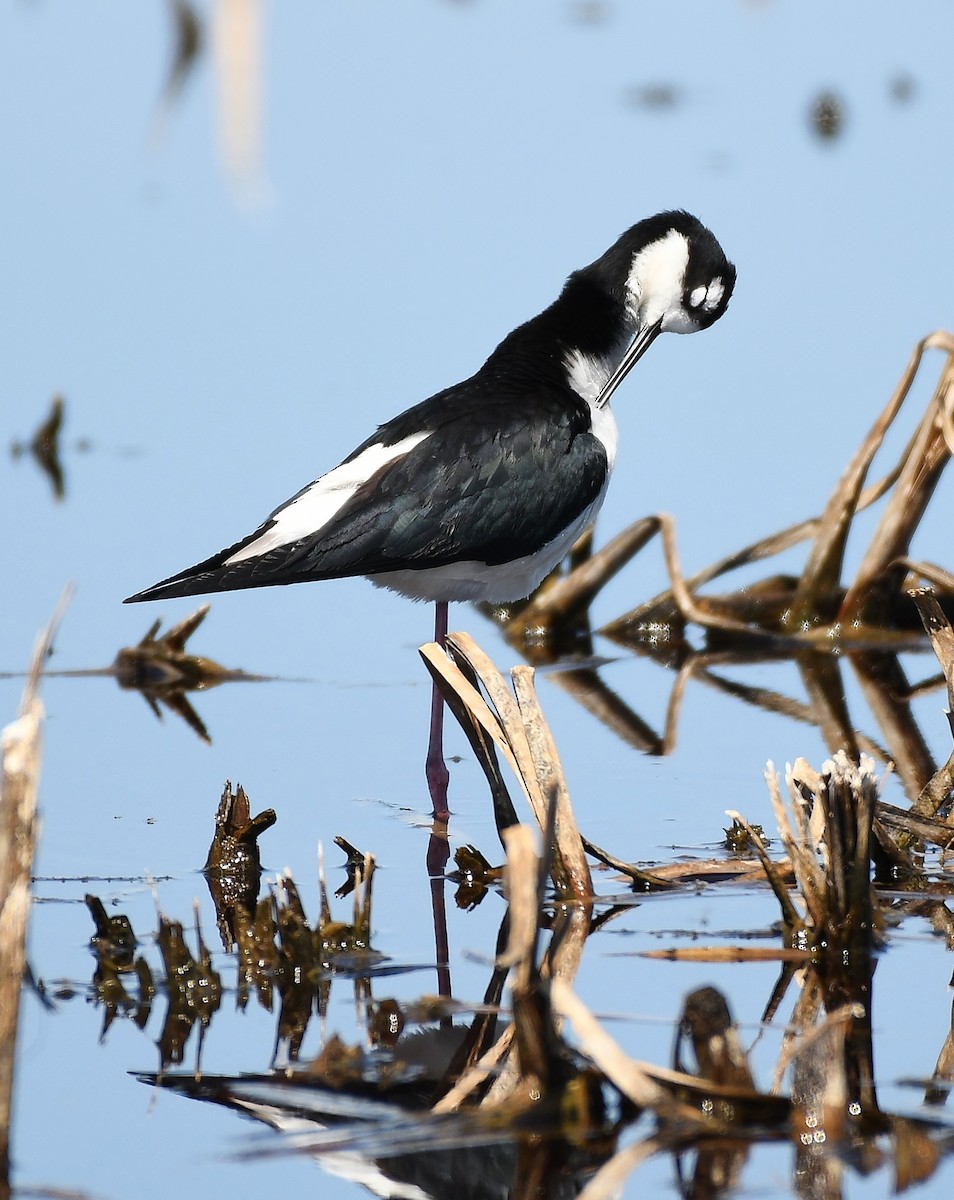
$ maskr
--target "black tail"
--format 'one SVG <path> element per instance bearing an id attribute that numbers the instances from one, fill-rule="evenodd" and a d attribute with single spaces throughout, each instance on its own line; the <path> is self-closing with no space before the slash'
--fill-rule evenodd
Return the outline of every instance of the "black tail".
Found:
<path id="1" fill-rule="evenodd" d="M 322 577 L 318 573 L 295 569 L 301 562 L 301 543 L 278 547 L 264 554 L 231 563 L 227 562 L 237 551 L 259 536 L 263 531 L 259 530 L 248 538 L 189 568 L 163 580 L 125 599 L 124 604 L 158 600 L 306 581 Z"/>

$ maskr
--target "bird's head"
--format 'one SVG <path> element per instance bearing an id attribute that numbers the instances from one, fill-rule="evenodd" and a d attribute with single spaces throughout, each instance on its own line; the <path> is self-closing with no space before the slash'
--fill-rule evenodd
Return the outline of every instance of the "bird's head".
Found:
<path id="1" fill-rule="evenodd" d="M 726 311 L 735 283 L 736 271 L 714 236 L 697 218 L 683 211 L 659 213 L 631 227 L 604 257 L 612 256 L 616 270 L 625 274 L 622 280 L 624 304 L 639 329 L 658 325 L 660 332 L 690 333 L 710 326 Z"/>
<path id="2" fill-rule="evenodd" d="M 737 270 L 727 258 L 715 237 L 697 218 L 684 211 L 668 211 L 646 219 L 631 227 L 589 268 L 623 305 L 632 326 L 633 340 L 598 402 L 604 404 L 613 390 L 661 332 L 690 333 L 709 327 L 725 313 L 734 288 Z"/>

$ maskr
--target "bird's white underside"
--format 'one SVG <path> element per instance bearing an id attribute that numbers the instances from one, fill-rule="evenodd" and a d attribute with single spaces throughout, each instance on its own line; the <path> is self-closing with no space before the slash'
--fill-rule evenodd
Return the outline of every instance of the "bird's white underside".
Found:
<path id="1" fill-rule="evenodd" d="M 484 601 L 500 603 L 522 599 L 528 596 L 563 559 L 579 536 L 595 516 L 605 496 L 606 483 L 598 496 L 559 536 L 535 553 L 502 564 L 492 565 L 477 561 L 461 561 L 438 567 L 376 574 L 367 578 L 376 586 L 388 588 L 412 599 L 431 601 Z"/>

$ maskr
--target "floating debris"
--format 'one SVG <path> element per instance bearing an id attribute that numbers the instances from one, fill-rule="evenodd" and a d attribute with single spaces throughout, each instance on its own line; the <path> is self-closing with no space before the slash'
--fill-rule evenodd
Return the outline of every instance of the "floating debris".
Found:
<path id="1" fill-rule="evenodd" d="M 173 53 L 168 76 L 164 85 L 160 107 L 167 110 L 179 96 L 188 78 L 194 70 L 203 48 L 204 38 L 203 26 L 195 7 L 187 0 L 169 0 L 168 6 L 173 28 Z"/>
<path id="2" fill-rule="evenodd" d="M 168 1006 L 158 1045 L 162 1067 L 180 1065 L 183 1061 L 185 1045 L 193 1027 L 198 1023 L 200 1030 L 206 1029 L 220 1006 L 222 995 L 221 978 L 212 965 L 211 956 L 203 940 L 196 911 L 195 930 L 197 949 L 194 957 L 185 942 L 182 924 L 160 914 L 157 941 L 165 972 L 164 984 Z"/>
<path id="3" fill-rule="evenodd" d="M 225 668 L 208 658 L 192 655 L 186 652 L 186 643 L 208 614 L 212 605 L 205 604 L 160 636 L 161 619 L 157 619 L 137 645 L 119 650 L 111 670 L 121 688 L 140 692 L 157 717 L 162 718 L 161 704 L 182 718 L 203 742 L 211 745 L 211 739 L 205 726 L 185 695 L 190 691 L 205 691 L 229 681 L 261 681 L 264 677 L 251 675 L 243 671 Z"/>
<path id="4" fill-rule="evenodd" d="M 916 83 L 914 77 L 907 73 L 902 72 L 895 75 L 891 80 L 889 86 L 889 93 L 892 100 L 899 105 L 911 102 L 916 92 Z"/>
<path id="5" fill-rule="evenodd" d="M 52 399 L 49 413 L 38 428 L 27 446 L 15 441 L 10 449 L 14 461 L 28 452 L 49 480 L 56 500 L 62 500 L 65 495 L 65 480 L 60 458 L 60 433 L 63 425 L 65 406 L 63 396 L 55 395 Z"/>
<path id="6" fill-rule="evenodd" d="M 352 893 L 363 877 L 363 873 L 367 856 L 341 836 L 336 836 L 333 843 L 347 855 L 345 867 L 347 874 L 346 880 L 335 892 L 336 898 L 344 898 Z"/>
<path id="7" fill-rule="evenodd" d="M 501 867 L 494 867 L 476 847 L 469 845 L 456 848 L 454 855 L 457 870 L 451 875 L 458 885 L 455 900 L 458 908 L 469 911 L 477 907 L 485 897 L 490 887 L 500 883 L 505 870 Z"/>
<path id="8" fill-rule="evenodd" d="M 842 131 L 844 120 L 844 107 L 841 100 L 833 91 L 822 91 L 812 103 L 810 111 L 810 119 L 813 130 L 823 140 L 833 140 L 839 136 Z"/>
<path id="9" fill-rule="evenodd" d="M 630 106 L 643 109 L 657 111 L 673 110 L 681 103 L 683 98 L 681 90 L 674 84 L 659 82 L 631 86 L 626 93 L 626 100 Z"/>
<path id="10" fill-rule="evenodd" d="M 92 982 L 96 1003 L 105 1009 L 99 1041 L 104 1040 L 109 1029 L 117 1016 L 130 1017 L 140 1029 L 144 1028 L 150 1014 L 155 992 L 155 985 L 152 973 L 144 957 L 135 954 L 138 944 L 131 923 L 125 914 L 108 915 L 100 899 L 88 893 L 84 899 L 97 930 L 89 944 L 97 960 Z M 138 993 L 134 996 L 127 991 L 123 977 L 136 977 Z"/>
<path id="11" fill-rule="evenodd" d="M 769 841 L 765 837 L 763 828 L 757 824 L 747 827 L 739 822 L 738 819 L 733 819 L 730 827 L 724 829 L 725 837 L 725 847 L 735 856 L 741 856 L 755 853 L 752 834 L 756 835 L 764 846 L 770 845 Z"/>
<path id="12" fill-rule="evenodd" d="M 594 25 L 603 24 L 610 16 L 613 7 L 605 0 L 575 0 L 571 5 L 571 12 L 574 19 L 581 24 Z"/>
<path id="13" fill-rule="evenodd" d="M 236 925 L 251 923 L 258 898 L 262 869 L 258 841 L 259 836 L 274 825 L 277 819 L 275 811 L 269 807 L 252 819 L 248 798 L 240 783 L 233 794 L 230 781 L 226 782 L 215 817 L 215 832 L 203 870 L 215 908 L 218 927 L 224 950 L 230 952 L 236 939 Z"/>

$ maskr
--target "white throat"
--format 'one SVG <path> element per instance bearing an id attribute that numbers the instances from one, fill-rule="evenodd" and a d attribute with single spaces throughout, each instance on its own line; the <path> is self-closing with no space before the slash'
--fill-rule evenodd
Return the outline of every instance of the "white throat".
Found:
<path id="1" fill-rule="evenodd" d="M 616 455 L 618 432 L 615 418 L 608 404 L 598 405 L 598 400 L 620 361 L 627 343 L 623 342 L 620 347 L 607 357 L 588 355 L 577 349 L 566 352 L 565 364 L 569 386 L 586 402 L 590 412 L 592 434 L 603 444 L 607 459 L 608 471 L 612 471 Z"/>

